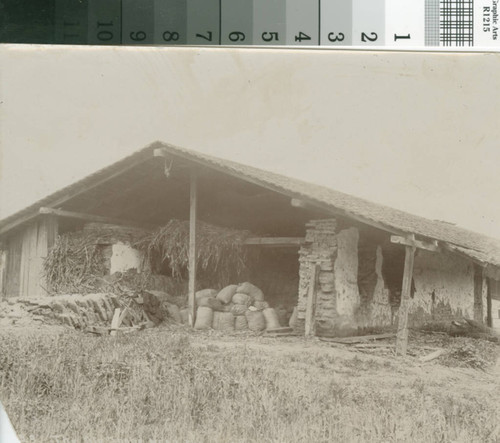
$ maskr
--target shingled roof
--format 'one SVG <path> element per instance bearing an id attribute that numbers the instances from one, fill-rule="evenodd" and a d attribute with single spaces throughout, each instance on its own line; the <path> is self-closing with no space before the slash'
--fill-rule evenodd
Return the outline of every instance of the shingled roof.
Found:
<path id="1" fill-rule="evenodd" d="M 414 234 L 420 237 L 445 243 L 447 247 L 480 263 L 500 266 L 500 240 L 467 230 L 442 221 L 431 220 L 328 188 L 268 171 L 160 142 L 154 142 L 146 147 L 42 199 L 20 211 L 0 221 L 0 234 L 4 234 L 17 225 L 37 216 L 41 207 L 55 207 L 65 200 L 84 192 L 86 188 L 96 182 L 104 180 L 111 175 L 116 175 L 142 161 L 151 158 L 155 149 L 162 148 L 169 154 L 214 169 L 292 197 L 300 199 L 337 215 L 342 215 L 396 234 Z"/>

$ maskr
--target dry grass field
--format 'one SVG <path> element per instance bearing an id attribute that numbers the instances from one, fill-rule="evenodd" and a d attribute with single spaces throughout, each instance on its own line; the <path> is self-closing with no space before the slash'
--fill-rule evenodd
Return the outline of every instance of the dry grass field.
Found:
<path id="1" fill-rule="evenodd" d="M 2 332 L 0 339 L 0 397 L 22 441 L 51 442 L 78 441 L 261 442 L 500 442 L 500 371 L 495 362 L 499 346 L 474 340 L 447 343 L 456 348 L 455 357 L 422 363 L 415 357 L 399 358 L 377 351 L 369 353 L 345 347 L 297 337 L 275 339 L 246 335 L 234 336 L 190 331 L 182 327 L 166 326 L 117 337 L 97 337 L 74 331 Z"/>

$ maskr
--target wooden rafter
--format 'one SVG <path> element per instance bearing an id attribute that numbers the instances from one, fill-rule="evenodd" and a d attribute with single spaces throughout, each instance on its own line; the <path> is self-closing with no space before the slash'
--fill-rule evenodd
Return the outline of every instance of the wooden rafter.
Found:
<path id="1" fill-rule="evenodd" d="M 40 214 L 49 214 L 61 217 L 77 219 L 93 222 L 112 224 L 119 225 L 133 226 L 148 227 L 152 227 L 132 221 L 123 219 L 97 215 L 64 210 L 45 207 L 41 207 L 39 211 Z"/>

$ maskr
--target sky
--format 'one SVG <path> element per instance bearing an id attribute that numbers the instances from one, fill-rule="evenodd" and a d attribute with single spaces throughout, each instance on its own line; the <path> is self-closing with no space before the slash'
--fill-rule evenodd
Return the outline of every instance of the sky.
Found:
<path id="1" fill-rule="evenodd" d="M 245 163 L 326 186 L 422 216 L 447 221 L 500 239 L 499 171 L 500 111 L 500 54 L 488 53 L 401 52 L 239 48 L 83 47 L 23 45 L 0 45 L 0 219 L 156 140 Z"/>

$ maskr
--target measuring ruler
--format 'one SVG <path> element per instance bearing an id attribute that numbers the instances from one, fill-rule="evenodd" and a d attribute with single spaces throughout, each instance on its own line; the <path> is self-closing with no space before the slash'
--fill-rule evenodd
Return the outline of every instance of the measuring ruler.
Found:
<path id="1" fill-rule="evenodd" d="M 37 2 L 30 0 L 4 0 L 4 18 L 0 36 L 1 42 L 100 45 L 197 45 L 274 46 L 349 48 L 418 49 L 445 48 L 449 50 L 469 50 L 473 49 L 498 50 L 500 43 L 498 36 L 498 0 L 41 0 Z"/>

